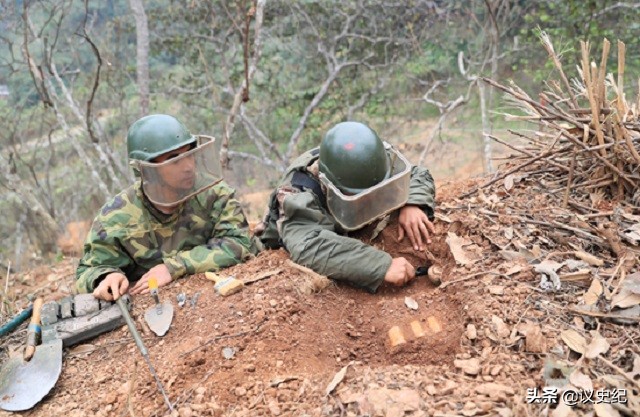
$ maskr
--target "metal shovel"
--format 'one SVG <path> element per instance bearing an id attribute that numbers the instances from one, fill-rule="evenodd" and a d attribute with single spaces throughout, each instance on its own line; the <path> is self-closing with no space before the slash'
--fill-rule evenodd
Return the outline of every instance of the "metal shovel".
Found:
<path id="1" fill-rule="evenodd" d="M 9 411 L 21 411 L 30 409 L 46 396 L 56 383 L 60 374 L 62 366 L 62 340 L 54 336 L 49 339 L 45 337 L 42 344 L 38 346 L 38 341 L 41 336 L 40 315 L 43 302 L 43 298 L 37 298 L 34 303 L 32 316 L 27 335 L 27 347 L 23 358 L 12 358 L 5 364 L 0 372 L 0 408 Z"/>
<path id="2" fill-rule="evenodd" d="M 171 301 L 160 302 L 158 294 L 158 286 L 155 278 L 150 278 L 148 282 L 150 292 L 155 301 L 155 305 L 147 310 L 144 317 L 146 322 L 151 330 L 158 336 L 164 336 L 167 332 L 172 322 L 174 310 Z"/>

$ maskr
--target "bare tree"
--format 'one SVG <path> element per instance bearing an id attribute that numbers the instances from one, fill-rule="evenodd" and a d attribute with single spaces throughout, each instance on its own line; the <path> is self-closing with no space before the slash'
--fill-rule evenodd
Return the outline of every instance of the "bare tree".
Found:
<path id="1" fill-rule="evenodd" d="M 136 69 L 140 106 L 140 110 L 141 116 L 147 115 L 149 111 L 149 65 L 148 61 L 149 49 L 149 33 L 147 17 L 144 6 L 143 0 L 129 0 L 130 6 L 132 10 L 136 24 L 136 42 L 137 60 Z"/>

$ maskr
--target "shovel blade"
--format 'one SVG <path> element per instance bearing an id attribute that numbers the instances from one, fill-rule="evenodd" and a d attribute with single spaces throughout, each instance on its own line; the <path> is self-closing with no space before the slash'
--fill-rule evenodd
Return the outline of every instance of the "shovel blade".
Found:
<path id="1" fill-rule="evenodd" d="M 167 332 L 172 322 L 174 310 L 173 311 L 173 306 L 170 302 L 166 301 L 162 304 L 162 308 L 160 312 L 157 306 L 153 306 L 146 311 L 145 316 L 145 320 L 151 330 L 158 336 L 164 336 Z"/>
<path id="2" fill-rule="evenodd" d="M 33 358 L 26 363 L 21 357 L 11 358 L 0 371 L 0 408 L 9 411 L 21 411 L 30 409 L 45 397 L 57 382 L 62 366 L 62 340 L 57 339 L 42 345 L 37 346 Z"/>

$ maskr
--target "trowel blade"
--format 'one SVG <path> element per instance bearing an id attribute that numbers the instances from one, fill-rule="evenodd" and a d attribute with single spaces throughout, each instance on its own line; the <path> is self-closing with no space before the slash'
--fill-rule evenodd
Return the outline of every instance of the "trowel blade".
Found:
<path id="1" fill-rule="evenodd" d="M 162 305 L 161 313 L 158 312 L 157 306 L 153 306 L 148 309 L 145 314 L 145 320 L 151 330 L 158 336 L 164 336 L 167 332 L 172 322 L 174 310 L 172 304 L 168 301 L 164 301 Z"/>
<path id="2" fill-rule="evenodd" d="M 30 409 L 45 397 L 55 385 L 61 372 L 62 364 L 62 340 L 56 339 L 44 344 L 37 346 L 33 358 L 27 362 L 20 357 L 11 358 L 0 370 L 0 408 L 9 411 L 21 411 Z"/>

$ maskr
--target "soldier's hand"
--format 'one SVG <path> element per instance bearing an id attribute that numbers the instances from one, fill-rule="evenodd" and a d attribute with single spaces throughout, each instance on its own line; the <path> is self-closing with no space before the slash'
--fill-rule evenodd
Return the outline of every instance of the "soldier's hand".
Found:
<path id="1" fill-rule="evenodd" d="M 400 210 L 398 222 L 398 240 L 401 241 L 404 239 L 405 233 L 409 238 L 414 250 L 424 250 L 424 244 L 431 244 L 431 234 L 436 233 L 433 225 L 423 210 L 416 206 L 407 205 Z"/>
<path id="2" fill-rule="evenodd" d="M 397 258 L 393 258 L 390 266 L 388 269 L 384 278 L 384 281 L 397 286 L 401 286 L 412 280 L 415 276 L 415 270 L 413 266 L 403 257 L 399 257 Z"/>
<path id="3" fill-rule="evenodd" d="M 119 272 L 115 272 L 107 275 L 94 290 L 93 294 L 95 298 L 102 299 L 108 301 L 114 301 L 126 293 L 129 286 L 129 282 L 125 275 Z"/>
<path id="4" fill-rule="evenodd" d="M 168 269 L 165 264 L 160 264 L 155 266 L 142 276 L 138 282 L 136 282 L 130 292 L 133 295 L 141 294 L 145 294 L 149 293 L 148 282 L 151 277 L 155 278 L 159 287 L 163 286 L 171 282 L 172 278 L 170 274 Z"/>

